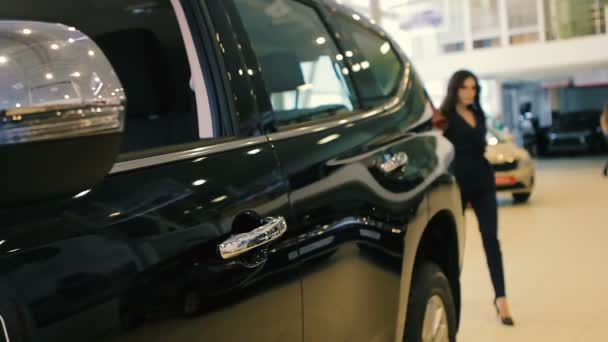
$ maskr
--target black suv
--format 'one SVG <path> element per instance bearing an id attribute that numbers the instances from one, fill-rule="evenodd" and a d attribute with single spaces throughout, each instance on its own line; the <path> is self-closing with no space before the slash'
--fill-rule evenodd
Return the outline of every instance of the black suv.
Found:
<path id="1" fill-rule="evenodd" d="M 0 11 L 0 176 L 0 341 L 420 341 L 455 341 L 460 305 L 459 277 L 464 245 L 463 218 L 458 189 L 447 169 L 453 157 L 453 148 L 432 125 L 433 107 L 411 63 L 388 36 L 372 22 L 334 3 L 308 0 L 5 0 Z"/>

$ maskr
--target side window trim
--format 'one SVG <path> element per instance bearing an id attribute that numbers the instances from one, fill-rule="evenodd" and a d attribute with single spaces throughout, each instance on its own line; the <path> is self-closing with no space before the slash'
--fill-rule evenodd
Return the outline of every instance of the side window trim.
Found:
<path id="1" fill-rule="evenodd" d="M 213 126 L 213 117 L 209 98 L 201 66 L 190 27 L 185 14 L 184 9 L 179 0 L 170 0 L 177 18 L 178 24 L 183 38 L 191 72 L 191 83 L 195 93 L 198 123 L 198 133 L 199 139 L 210 138 L 214 138 Z"/>
<path id="2" fill-rule="evenodd" d="M 195 162 L 201 158 L 204 158 L 210 155 L 244 147 L 254 147 L 268 142 L 267 136 L 257 136 L 242 139 L 226 141 L 218 141 L 219 138 L 212 141 L 205 146 L 184 148 L 174 152 L 158 154 L 122 161 L 115 163 L 109 174 L 112 175 L 140 169 L 172 163 L 187 160 L 191 160 Z"/>

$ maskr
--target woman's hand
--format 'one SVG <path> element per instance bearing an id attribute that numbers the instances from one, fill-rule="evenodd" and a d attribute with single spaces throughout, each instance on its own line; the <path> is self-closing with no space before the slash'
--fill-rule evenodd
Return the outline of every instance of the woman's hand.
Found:
<path id="1" fill-rule="evenodd" d="M 443 131 L 447 129 L 448 125 L 448 121 L 441 111 L 437 109 L 434 109 L 433 118 L 432 117 L 433 126 L 437 129 Z"/>

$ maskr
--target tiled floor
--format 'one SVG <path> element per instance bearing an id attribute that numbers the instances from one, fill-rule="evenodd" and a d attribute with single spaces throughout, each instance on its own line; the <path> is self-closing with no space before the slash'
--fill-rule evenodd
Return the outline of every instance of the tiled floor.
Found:
<path id="1" fill-rule="evenodd" d="M 600 176 L 604 158 L 591 159 L 547 160 L 537 163 L 537 186 L 529 204 L 514 206 L 507 200 L 501 201 L 499 227 L 506 270 L 507 288 L 516 324 L 514 328 L 503 327 L 498 322 L 492 304 L 493 294 L 475 218 L 471 211 L 467 213 L 467 243 L 462 280 L 463 298 L 462 323 L 458 338 L 459 342 L 526 341 L 608 341 L 608 237 L 608 179 Z"/>

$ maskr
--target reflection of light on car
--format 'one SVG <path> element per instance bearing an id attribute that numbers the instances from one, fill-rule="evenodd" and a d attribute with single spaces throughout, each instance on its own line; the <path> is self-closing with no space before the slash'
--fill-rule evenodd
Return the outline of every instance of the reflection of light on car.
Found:
<path id="1" fill-rule="evenodd" d="M 95 52 L 93 50 L 89 50 L 88 53 L 88 55 L 92 57 L 95 56 Z"/>
<path id="2" fill-rule="evenodd" d="M 51 73 L 47 73 L 45 76 L 46 79 L 49 80 L 53 79 L 54 77 L 55 76 Z"/>
<path id="3" fill-rule="evenodd" d="M 26 28 L 22 30 L 22 33 L 25 35 L 30 35 L 32 33 L 31 29 Z"/>
<path id="4" fill-rule="evenodd" d="M 0 246 L 4 244 L 6 241 L 4 240 L 0 240 Z"/>
<path id="5" fill-rule="evenodd" d="M 387 42 L 386 42 L 381 45 L 380 50 L 383 55 L 385 55 L 389 52 L 391 48 L 389 43 Z"/>
<path id="6" fill-rule="evenodd" d="M 326 144 L 333 141 L 337 140 L 340 136 L 339 134 L 333 134 L 319 140 L 317 144 L 321 145 Z"/>
<path id="7" fill-rule="evenodd" d="M 218 203 L 223 201 L 227 199 L 229 197 L 225 195 L 218 197 L 212 200 L 211 203 Z"/>
<path id="8" fill-rule="evenodd" d="M 490 137 L 488 140 L 488 144 L 494 146 L 498 144 L 498 139 L 495 137 Z"/>
<path id="9" fill-rule="evenodd" d="M 7 63 L 8 59 L 6 56 L 0 56 L 0 64 L 3 64 Z"/>
<path id="10" fill-rule="evenodd" d="M 354 20 L 358 20 L 357 21 L 361 19 L 361 17 L 357 14 L 353 14 L 353 16 L 352 16 Z"/>
<path id="11" fill-rule="evenodd" d="M 261 149 L 257 148 L 252 150 L 251 150 L 247 152 L 247 154 L 252 155 L 253 155 L 257 154 L 261 152 Z"/>
<path id="12" fill-rule="evenodd" d="M 121 215 L 121 212 L 114 212 L 110 214 L 109 217 L 117 217 Z"/>
<path id="13" fill-rule="evenodd" d="M 200 179 L 195 181 L 192 183 L 194 186 L 200 186 L 206 183 L 206 180 L 204 179 Z"/>
<path id="14" fill-rule="evenodd" d="M 74 196 L 74 198 L 80 198 L 88 194 L 92 190 L 88 189 L 90 190 L 86 190 L 81 192 Z"/>

